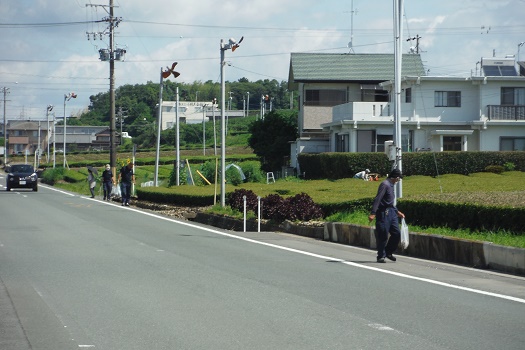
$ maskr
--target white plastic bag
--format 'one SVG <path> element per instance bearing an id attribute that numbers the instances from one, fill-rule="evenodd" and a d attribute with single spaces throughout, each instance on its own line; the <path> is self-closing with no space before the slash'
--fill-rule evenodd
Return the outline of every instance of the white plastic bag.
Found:
<path id="1" fill-rule="evenodd" d="M 121 190 L 119 185 L 117 184 L 112 186 L 111 195 L 113 197 L 121 197 Z"/>
<path id="2" fill-rule="evenodd" d="M 409 246 L 409 230 L 404 218 L 402 218 L 401 225 L 401 246 L 404 250 L 405 249 Z"/>

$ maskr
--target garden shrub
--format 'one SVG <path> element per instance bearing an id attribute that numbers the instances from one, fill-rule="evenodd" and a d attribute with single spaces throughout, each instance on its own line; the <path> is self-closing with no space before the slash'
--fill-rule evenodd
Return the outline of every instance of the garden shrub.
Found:
<path id="1" fill-rule="evenodd" d="M 484 171 L 487 172 L 496 173 L 494 174 L 499 174 L 503 173 L 505 169 L 503 166 L 495 165 L 491 165 L 486 167 L 485 167 Z"/>
<path id="2" fill-rule="evenodd" d="M 53 185 L 64 178 L 65 168 L 61 167 L 59 168 L 48 168 L 43 171 L 41 179 L 42 182 L 51 185 Z"/>
<path id="3" fill-rule="evenodd" d="M 258 197 L 253 191 L 244 189 L 237 189 L 232 192 L 227 194 L 227 202 L 229 206 L 233 209 L 243 212 L 244 210 L 244 196 L 246 196 L 246 205 L 247 211 L 252 211 L 256 212 L 258 204 Z"/>
<path id="4" fill-rule="evenodd" d="M 285 208 L 286 219 L 293 221 L 307 221 L 315 219 L 319 219 L 323 218 L 323 213 L 321 208 L 319 205 L 315 204 L 311 197 L 305 193 L 301 193 L 291 197 L 285 198 L 284 210 Z"/>
<path id="5" fill-rule="evenodd" d="M 284 209 L 285 202 L 284 198 L 277 194 L 270 194 L 262 199 L 262 212 L 261 214 L 263 219 L 267 219 L 276 221 L 281 222 L 286 219 Z"/>

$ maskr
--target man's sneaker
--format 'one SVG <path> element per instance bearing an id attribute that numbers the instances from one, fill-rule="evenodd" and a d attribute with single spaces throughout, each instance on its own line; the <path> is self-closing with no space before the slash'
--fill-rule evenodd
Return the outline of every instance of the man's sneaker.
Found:
<path id="1" fill-rule="evenodd" d="M 380 263 L 385 263 L 385 259 L 383 257 L 381 258 L 377 258 L 377 262 Z"/>
<path id="2" fill-rule="evenodd" d="M 386 254 L 386 258 L 390 260 L 395 262 L 397 260 L 396 257 L 395 257 L 391 254 L 387 255 Z"/>

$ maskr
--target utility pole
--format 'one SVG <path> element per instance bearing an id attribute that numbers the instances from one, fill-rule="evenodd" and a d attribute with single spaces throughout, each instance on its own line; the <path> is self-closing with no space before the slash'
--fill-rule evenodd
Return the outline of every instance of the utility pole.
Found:
<path id="1" fill-rule="evenodd" d="M 101 39 L 103 35 L 109 35 L 109 49 L 99 49 L 100 61 L 109 61 L 110 65 L 109 69 L 110 81 L 110 165 L 114 174 L 116 173 L 116 161 L 117 157 L 116 150 L 116 139 L 115 106 L 115 82 L 114 67 L 115 60 L 120 61 L 124 60 L 126 51 L 126 49 L 114 48 L 114 32 L 122 20 L 120 17 L 114 17 L 114 0 L 109 0 L 109 6 L 103 5 L 86 4 L 86 6 L 97 7 L 103 7 L 110 16 L 102 19 L 109 24 L 104 32 L 90 33 L 86 32 L 88 39 L 93 38 L 93 40 L 97 40 L 97 35 Z"/>
<path id="2" fill-rule="evenodd" d="M 423 37 L 420 37 L 417 33 L 416 37 L 409 38 L 406 40 L 407 42 L 411 41 L 416 40 L 415 52 L 417 54 L 419 54 L 419 40 Z M 414 53 L 413 51 L 415 50 L 411 49 L 411 53 Z"/>
<path id="3" fill-rule="evenodd" d="M 6 98 L 8 91 L 9 93 L 9 88 L 5 87 L 2 88 L 3 94 L 3 116 L 4 126 L 3 130 L 4 138 L 4 168 L 7 163 L 8 159 L 7 138 L 7 129 L 6 108 Z"/>

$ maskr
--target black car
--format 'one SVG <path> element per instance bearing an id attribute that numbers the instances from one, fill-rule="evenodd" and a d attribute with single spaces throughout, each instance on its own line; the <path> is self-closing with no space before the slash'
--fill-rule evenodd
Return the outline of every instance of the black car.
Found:
<path id="1" fill-rule="evenodd" d="M 6 190 L 9 191 L 13 188 L 30 188 L 34 191 L 38 191 L 38 177 L 33 166 L 28 164 L 14 164 L 9 166 L 6 181 Z"/>

